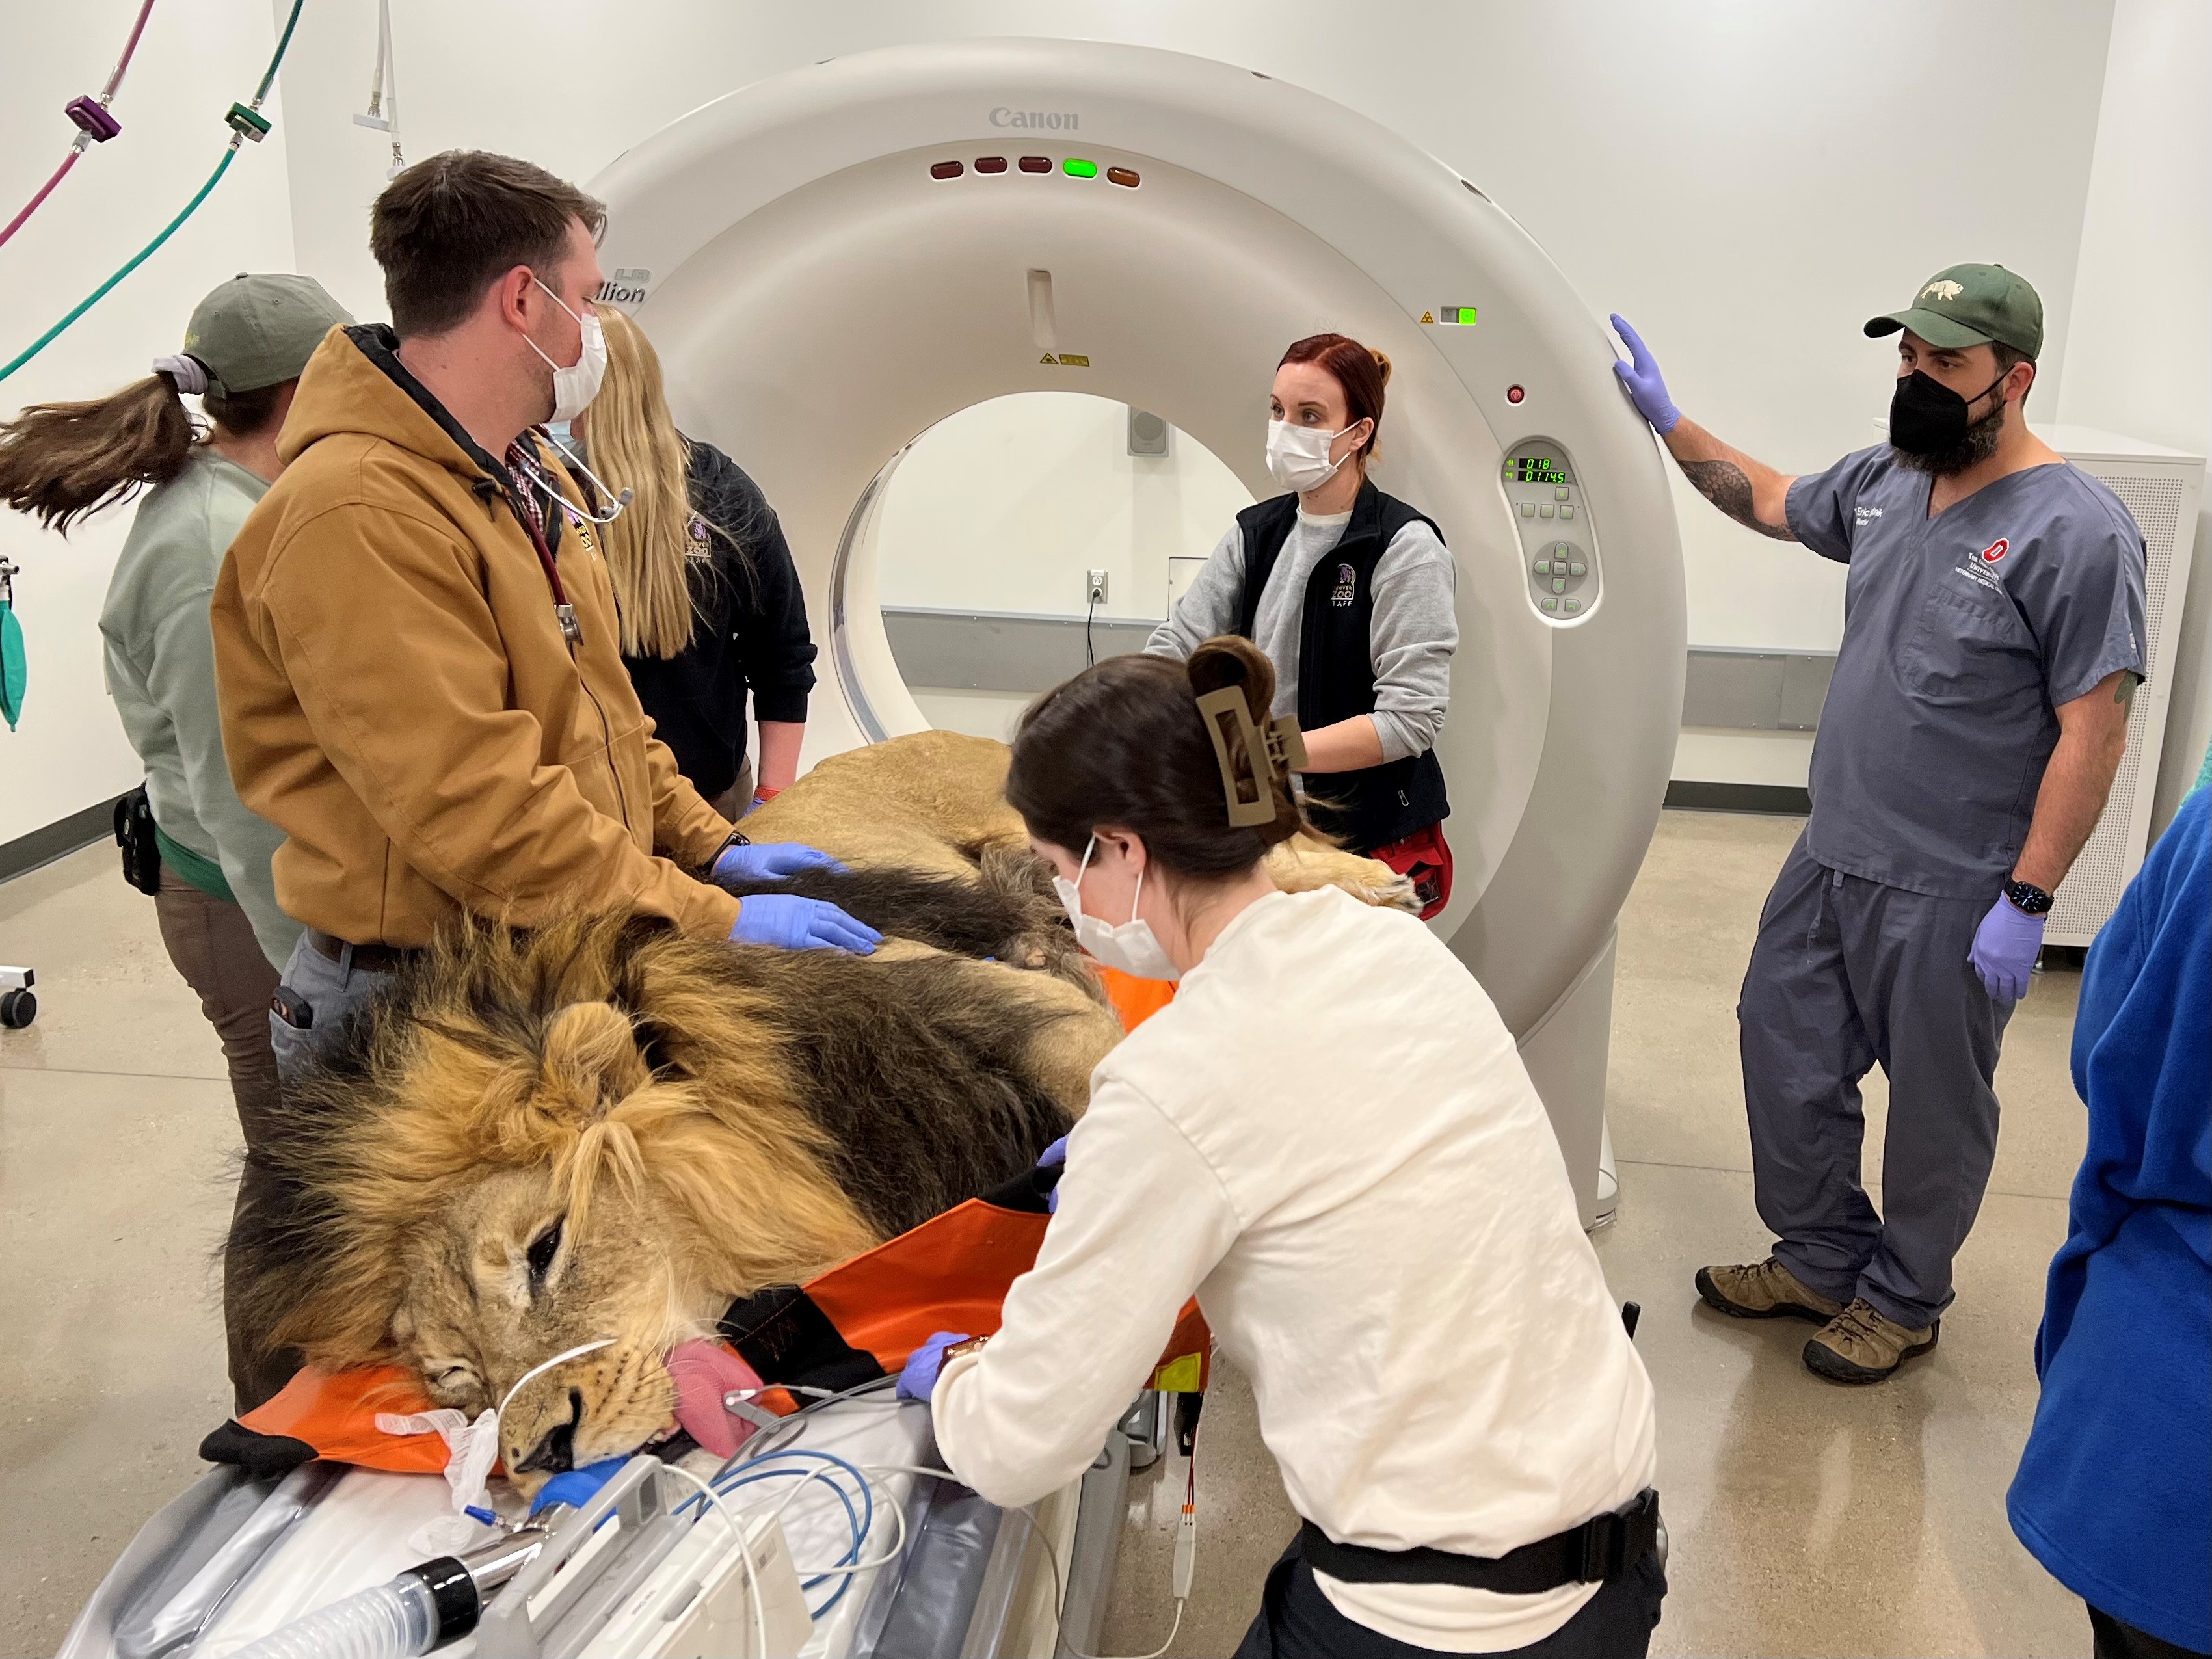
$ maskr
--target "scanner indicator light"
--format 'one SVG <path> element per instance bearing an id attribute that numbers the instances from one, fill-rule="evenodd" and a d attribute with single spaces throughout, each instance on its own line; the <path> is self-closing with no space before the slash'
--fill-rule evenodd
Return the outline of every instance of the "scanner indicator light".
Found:
<path id="1" fill-rule="evenodd" d="M 1140 176 L 1135 170 L 1116 166 L 1108 167 L 1106 176 L 1110 183 L 1121 186 L 1133 188 L 1140 185 Z"/>
<path id="2" fill-rule="evenodd" d="M 1095 178 L 1099 169 L 1095 162 L 1083 158 L 1067 157 L 1063 161 L 1063 168 L 1067 176 L 1077 178 Z"/>
<path id="3" fill-rule="evenodd" d="M 977 173 L 994 174 L 1003 173 L 1008 169 L 1008 162 L 1005 156 L 992 155 L 976 158 L 974 165 Z"/>
<path id="4" fill-rule="evenodd" d="M 1019 170 L 1024 173 L 1037 174 L 1048 173 L 1052 171 L 1052 164 L 1048 157 L 1039 155 L 1025 155 L 1019 158 L 1018 164 Z"/>
<path id="5" fill-rule="evenodd" d="M 933 178 L 940 180 L 960 177 L 964 172 L 963 163 L 957 160 L 939 161 L 931 166 L 930 173 Z"/>

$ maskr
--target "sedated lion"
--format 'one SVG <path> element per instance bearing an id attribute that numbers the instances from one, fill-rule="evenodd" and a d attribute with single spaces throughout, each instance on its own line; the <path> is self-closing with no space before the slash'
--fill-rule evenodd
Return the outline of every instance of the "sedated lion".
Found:
<path id="1" fill-rule="evenodd" d="M 809 841 L 850 865 L 779 884 L 835 900 L 888 935 L 872 958 L 689 941 L 659 923 L 578 916 L 523 932 L 467 921 L 422 953 L 293 1087 L 263 1147 L 276 1190 L 234 1227 L 248 1326 L 325 1370 L 393 1362 L 414 1370 L 434 1401 L 474 1414 L 495 1406 L 530 1368 L 562 1350 L 606 1337 L 614 1344 L 554 1370 L 518 1392 L 501 1419 L 501 1458 L 520 1483 L 635 1449 L 669 1427 L 675 1396 L 664 1359 L 675 1343 L 709 1334 L 731 1302 L 774 1285 L 799 1282 L 1017 1175 L 1083 1110 L 1091 1069 L 1121 1033 L 1002 793 L 1008 750 L 985 740 L 932 732 L 830 758 L 744 821 L 753 839 Z M 1382 866 L 1315 842 L 1279 848 L 1272 867 L 1285 887 L 1341 884 L 1370 902 L 1407 903 L 1406 885 Z"/>

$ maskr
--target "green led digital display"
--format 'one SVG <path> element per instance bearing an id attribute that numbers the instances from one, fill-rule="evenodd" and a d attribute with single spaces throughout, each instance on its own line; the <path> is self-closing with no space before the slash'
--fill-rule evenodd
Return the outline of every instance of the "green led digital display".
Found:
<path id="1" fill-rule="evenodd" d="M 1508 461 L 1508 479 L 1513 482 L 1553 484 L 1566 484 L 1573 482 L 1562 464 L 1549 457 L 1518 457 Z"/>

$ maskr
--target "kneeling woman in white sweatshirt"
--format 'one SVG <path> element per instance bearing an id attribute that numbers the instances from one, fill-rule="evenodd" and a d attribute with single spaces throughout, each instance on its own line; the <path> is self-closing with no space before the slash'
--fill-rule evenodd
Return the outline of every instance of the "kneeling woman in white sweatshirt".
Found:
<path id="1" fill-rule="evenodd" d="M 1395 1656 L 1530 1651 L 1551 1659 L 1644 1654 L 1665 1589 L 1656 1523 L 1652 1389 L 1578 1223 L 1568 1176 L 1541 1104 L 1492 1003 L 1462 963 L 1413 916 L 1368 908 L 1337 890 L 1286 895 L 1268 879 L 1262 854 L 1300 826 L 1285 757 L 1267 740 L 1273 670 L 1247 640 L 1204 643 L 1188 660 L 1117 656 L 1063 684 L 1028 713 L 1016 743 L 1007 790 L 1094 955 L 1146 976 L 1182 979 L 1178 994 L 1097 1066 L 1088 1112 L 1069 1136 L 1055 1213 L 1034 1268 L 1012 1287 L 1000 1333 L 981 1347 L 939 1336 L 908 1364 L 900 1392 L 931 1399 L 939 1449 L 958 1477 L 1000 1505 L 1025 1505 L 1079 1476 L 1158 1360 L 1182 1305 L 1194 1292 L 1224 1354 L 1250 1376 L 1263 1435 L 1305 1525 L 1271 1574 L 1240 1656 Z"/>

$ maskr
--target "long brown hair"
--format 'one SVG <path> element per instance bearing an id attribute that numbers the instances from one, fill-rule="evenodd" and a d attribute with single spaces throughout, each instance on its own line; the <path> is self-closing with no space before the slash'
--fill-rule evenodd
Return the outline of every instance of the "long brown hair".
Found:
<path id="1" fill-rule="evenodd" d="M 1291 363 L 1313 364 L 1329 373 L 1339 383 L 1346 397 L 1348 425 L 1364 418 L 1374 422 L 1369 436 L 1356 453 L 1361 471 L 1378 455 L 1379 427 L 1385 404 L 1385 389 L 1392 370 L 1389 357 L 1340 333 L 1328 332 L 1300 339 L 1287 348 L 1278 367 Z"/>
<path id="2" fill-rule="evenodd" d="M 635 322 L 611 304 L 597 307 L 607 349 L 608 370 L 584 420 L 590 463 L 599 475 L 634 491 L 629 505 L 603 531 L 610 572 L 618 604 L 621 653 L 627 656 L 673 659 L 690 645 L 696 620 L 688 569 L 694 546 L 688 477 L 690 444 L 677 429 L 666 402 L 661 366 L 651 343 Z"/>
<path id="3" fill-rule="evenodd" d="M 1274 692 L 1275 672 L 1267 656 L 1246 638 L 1222 635 L 1202 643 L 1186 663 L 1139 653 L 1103 660 L 1047 693 L 1024 714 L 1014 744 L 1006 795 L 1035 838 L 1079 853 L 1101 824 L 1125 827 L 1141 838 L 1150 857 L 1179 877 L 1208 881 L 1244 873 L 1274 845 L 1306 827 L 1285 775 L 1255 763 L 1240 734 L 1228 734 L 1232 772 L 1245 793 L 1256 776 L 1275 804 L 1274 817 L 1259 827 L 1235 827 L 1229 823 L 1226 784 L 1197 697 L 1223 687 L 1237 686 L 1255 727 L 1266 727 Z"/>
<path id="4" fill-rule="evenodd" d="M 127 499 L 143 488 L 169 482 L 182 470 L 198 436 L 170 374 L 159 371 L 104 398 L 29 405 L 13 421 L 0 424 L 0 501 L 64 534 L 83 516 Z M 289 380 L 243 392 L 208 392 L 204 404 L 210 417 L 228 434 L 246 437 L 262 432 L 275 418 L 286 388 L 296 382 Z"/>

